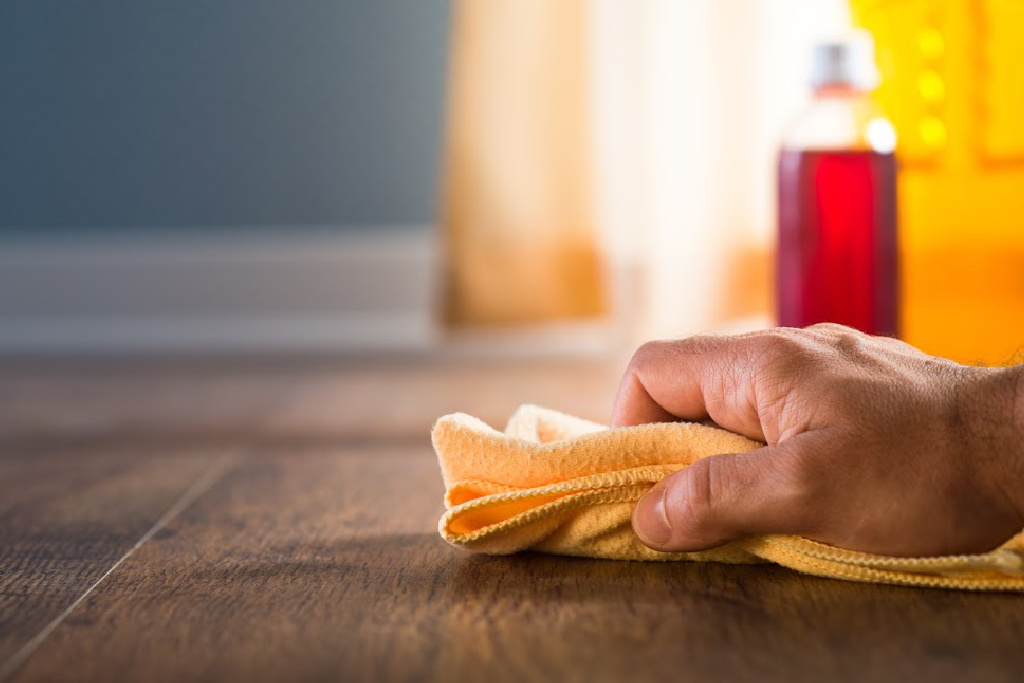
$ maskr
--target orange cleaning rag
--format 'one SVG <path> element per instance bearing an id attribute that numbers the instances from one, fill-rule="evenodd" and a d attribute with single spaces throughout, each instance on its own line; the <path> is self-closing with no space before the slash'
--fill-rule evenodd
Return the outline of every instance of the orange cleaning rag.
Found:
<path id="1" fill-rule="evenodd" d="M 743 539 L 712 550 L 688 553 L 662 553 L 644 546 L 630 528 L 633 505 L 661 478 L 711 454 L 748 451 L 763 445 L 719 428 L 695 423 L 662 423 L 614 429 L 551 410 L 525 404 L 512 415 L 504 432 L 498 432 L 477 418 L 458 413 L 439 418 L 433 429 L 432 438 L 446 484 L 445 512 L 439 523 L 439 534 L 452 545 L 490 554 L 508 554 L 528 549 L 563 555 L 624 560 L 682 560 L 745 563 L 772 562 L 813 575 L 859 581 L 982 590 L 1024 591 L 1024 532 L 995 550 L 984 554 L 920 558 L 886 557 L 840 549 L 793 535 L 767 535 Z"/>

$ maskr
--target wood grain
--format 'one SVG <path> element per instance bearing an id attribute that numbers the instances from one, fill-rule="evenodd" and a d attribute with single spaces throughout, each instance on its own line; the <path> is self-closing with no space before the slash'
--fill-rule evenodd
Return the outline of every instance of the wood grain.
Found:
<path id="1" fill-rule="evenodd" d="M 60 447 L 14 449 L 8 444 L 0 444 L 0 666 L 103 575 L 203 473 L 222 452 L 160 453 L 149 446 L 145 457 L 139 457 L 140 443 L 68 443 Z"/>
<path id="2" fill-rule="evenodd" d="M 132 557 L 44 645 L 16 680 L 452 680 L 734 680 L 1017 680 L 1023 659 L 1024 600 L 1017 597 L 873 586 L 804 577 L 780 568 L 605 562 L 531 555 L 503 558 L 476 557 L 446 546 L 434 532 L 442 488 L 426 446 L 419 449 L 316 450 L 256 453 Z"/>
<path id="3" fill-rule="evenodd" d="M 365 362 L 272 362 L 215 364 L 178 361 L 99 368 L 72 365 L 0 371 L 0 614 L 0 663 L 76 600 L 141 539 L 145 540 L 74 607 L 11 677 L 18 681 L 101 681 L 540 680 L 1016 681 L 1024 669 L 1024 597 L 865 585 L 805 577 L 781 568 L 611 562 L 532 555 L 496 558 L 474 556 L 443 544 L 436 532 L 443 488 L 425 430 L 440 413 L 463 408 L 499 425 L 517 403 L 534 400 L 599 419 L 616 386 L 617 368 L 585 364 Z M 227 449 L 243 458 L 149 538 L 144 534 Z"/>
<path id="4" fill-rule="evenodd" d="M 520 403 L 537 403 L 603 422 L 607 421 L 623 364 L 591 361 L 510 361 L 500 362 L 400 359 L 283 359 L 272 363 L 263 358 L 224 359 L 116 362 L 112 360 L 48 363 L 0 363 L 0 439 L 47 440 L 144 434 L 149 439 L 189 441 L 258 436 L 269 439 L 299 440 L 366 439 L 422 439 L 438 416 L 455 411 L 468 411 L 500 427 Z"/>
<path id="5" fill-rule="evenodd" d="M 94 359 L 79 361 L 0 361 L 0 441 L 63 441 L 69 439 L 125 438 L 140 435 L 153 442 L 175 439 L 222 439 L 246 434 L 255 421 L 280 401 L 290 386 L 291 375 L 236 362 L 170 360 L 159 362 L 118 362 L 114 360 Z"/>
<path id="6" fill-rule="evenodd" d="M 524 403 L 536 403 L 607 423 L 622 369 L 618 364 L 579 361 L 569 362 L 449 362 L 392 364 L 372 363 L 335 368 L 316 368 L 300 371 L 295 389 L 288 402 L 263 425 L 263 434 L 307 438 L 313 435 L 381 439 L 423 439 L 439 416 L 457 411 L 470 412 L 500 429 L 515 408 Z"/>

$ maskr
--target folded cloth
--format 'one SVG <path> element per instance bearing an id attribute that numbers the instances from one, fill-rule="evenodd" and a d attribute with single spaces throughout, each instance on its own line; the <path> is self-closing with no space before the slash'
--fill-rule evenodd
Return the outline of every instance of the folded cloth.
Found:
<path id="1" fill-rule="evenodd" d="M 703 457 L 719 453 L 748 451 L 763 445 L 719 428 L 696 423 L 661 423 L 613 429 L 549 409 L 525 404 L 512 415 L 503 434 L 478 419 L 458 412 L 438 419 L 431 434 L 446 485 L 445 512 L 439 523 L 439 532 L 450 544 L 489 554 L 509 554 L 527 549 L 563 555 L 625 560 L 682 560 L 745 563 L 771 562 L 813 575 L 859 581 L 982 590 L 1024 591 L 1024 531 L 994 551 L 981 554 L 922 558 L 887 557 L 841 549 L 792 535 L 766 535 L 748 538 L 702 552 L 658 552 L 643 545 L 631 529 L 631 514 L 636 502 L 655 482 Z"/>

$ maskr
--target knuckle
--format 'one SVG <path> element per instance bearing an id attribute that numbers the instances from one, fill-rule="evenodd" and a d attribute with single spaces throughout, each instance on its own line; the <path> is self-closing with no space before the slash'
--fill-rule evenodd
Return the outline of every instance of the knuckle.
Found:
<path id="1" fill-rule="evenodd" d="M 719 336 L 708 334 L 700 334 L 681 339 L 667 342 L 667 351 L 682 357 L 705 355 L 717 350 L 725 343 L 729 341 L 728 337 Z"/>
<path id="2" fill-rule="evenodd" d="M 781 329 L 769 332 L 760 338 L 756 355 L 756 365 L 761 373 L 767 373 L 769 377 L 787 377 L 802 374 L 807 367 L 815 363 L 818 352 L 813 343 L 802 331 Z"/>
<path id="3" fill-rule="evenodd" d="M 852 356 L 859 356 L 865 354 L 870 338 L 869 336 L 857 329 L 836 323 L 819 323 L 806 328 L 810 332 L 814 333 L 828 345 L 843 355 Z"/>
<path id="4" fill-rule="evenodd" d="M 865 344 L 866 337 L 860 333 L 855 331 L 848 331 L 837 335 L 833 342 L 836 349 L 842 354 L 848 356 L 859 356 L 864 355 L 866 351 Z"/>
<path id="5" fill-rule="evenodd" d="M 699 334 L 682 339 L 677 342 L 680 351 L 697 354 L 707 352 L 719 348 L 724 344 L 729 343 L 733 338 L 728 336 L 708 334 Z"/>
<path id="6" fill-rule="evenodd" d="M 831 322 L 824 322 L 812 325 L 805 328 L 807 331 L 820 333 L 826 336 L 834 336 L 854 333 L 860 334 L 856 329 L 842 324 Z"/>
<path id="7" fill-rule="evenodd" d="M 634 369 L 646 367 L 652 364 L 676 357 L 698 356 L 716 349 L 723 343 L 723 338 L 712 335 L 698 335 L 675 340 L 651 340 L 640 345 L 634 353 L 629 366 Z"/>
<path id="8" fill-rule="evenodd" d="M 665 342 L 661 341 L 647 341 L 639 346 L 634 353 L 629 363 L 629 370 L 636 370 L 644 367 L 650 364 L 651 360 L 662 355 Z"/>
<path id="9" fill-rule="evenodd" d="M 801 356 L 806 354 L 809 349 L 809 344 L 803 331 L 779 328 L 769 331 L 759 339 L 766 354 L 776 357 Z"/>

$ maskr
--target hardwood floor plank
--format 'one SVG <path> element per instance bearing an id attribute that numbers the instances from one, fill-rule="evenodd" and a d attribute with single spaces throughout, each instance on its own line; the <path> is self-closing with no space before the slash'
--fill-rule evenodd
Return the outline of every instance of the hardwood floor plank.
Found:
<path id="1" fill-rule="evenodd" d="M 0 363 L 0 442 L 32 442 L 57 443 L 66 439 L 118 439 L 142 434 L 157 439 L 203 436 L 211 440 L 245 436 L 258 418 L 273 409 L 290 388 L 289 374 L 247 365 L 200 363 L 185 359 L 174 362 L 122 362 L 36 363 L 22 364 Z"/>
<path id="2" fill-rule="evenodd" d="M 199 360 L 30 364 L 26 366 L 0 362 L 0 440 L 50 443 L 69 438 L 115 438 L 138 434 L 165 440 L 223 439 L 258 434 L 269 439 L 422 439 L 437 416 L 456 411 L 470 412 L 500 427 L 520 403 L 537 403 L 600 421 L 607 421 L 622 368 L 613 363 L 593 361 L 508 361 L 498 362 L 373 358 L 313 362 L 264 359 L 257 361 Z"/>
<path id="3" fill-rule="evenodd" d="M 444 545 L 435 532 L 443 487 L 429 448 L 381 445 L 355 449 L 320 447 L 259 452 L 240 464 L 111 574 L 42 645 L 13 680 L 290 681 L 349 680 L 552 680 L 579 681 L 681 679 L 687 680 L 886 681 L 1013 681 L 1024 668 L 1024 597 L 877 586 L 803 577 L 782 568 L 611 562 L 529 555 L 500 558 L 474 556 Z"/>
<path id="4" fill-rule="evenodd" d="M 601 422 L 607 422 L 623 368 L 615 364 L 594 361 L 544 362 L 507 361 L 500 363 L 465 362 L 421 363 L 394 366 L 377 363 L 298 374 L 296 388 L 286 405 L 269 418 L 264 426 L 264 434 L 313 436 L 344 435 L 386 439 L 405 438 L 423 438 L 438 417 L 453 412 L 468 412 L 501 429 L 513 411 L 522 403 L 534 403 L 561 410 Z"/>
<path id="5" fill-rule="evenodd" d="M 218 459 L 224 457 L 226 446 L 210 451 L 168 452 L 131 440 L 117 443 L 89 441 L 69 442 L 58 448 L 19 448 L 0 440 L 0 673 L 8 661 L 110 569 L 146 532 Z"/>

